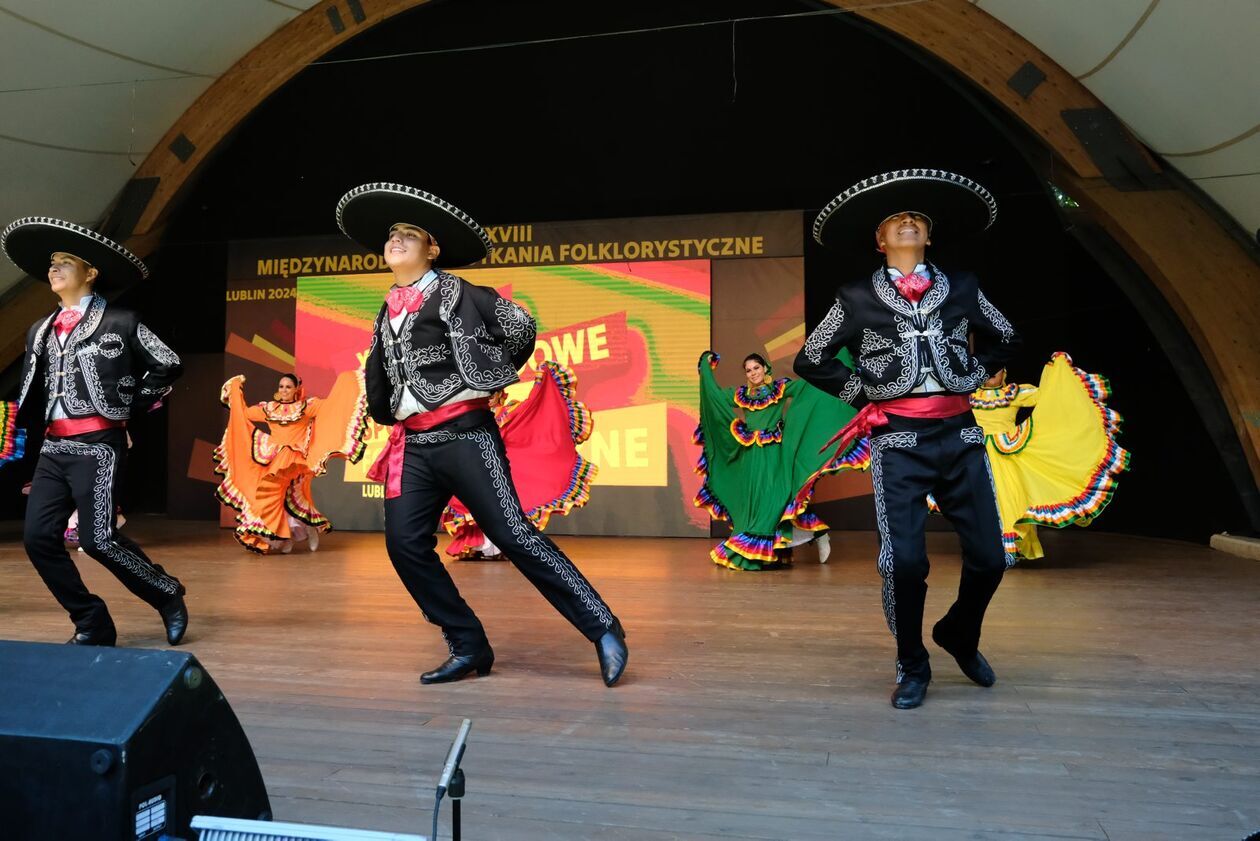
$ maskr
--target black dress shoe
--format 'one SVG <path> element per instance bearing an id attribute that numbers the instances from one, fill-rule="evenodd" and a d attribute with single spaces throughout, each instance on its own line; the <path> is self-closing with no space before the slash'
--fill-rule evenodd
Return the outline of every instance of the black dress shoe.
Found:
<path id="1" fill-rule="evenodd" d="M 456 681 L 474 672 L 479 676 L 485 676 L 490 673 L 494 660 L 494 654 L 491 648 L 487 645 L 482 651 L 468 655 L 452 655 L 443 663 L 435 669 L 421 675 L 420 682 L 425 685 Z"/>
<path id="2" fill-rule="evenodd" d="M 168 643 L 173 646 L 178 644 L 182 639 L 186 631 L 189 619 L 187 609 L 183 597 L 177 597 L 159 610 L 160 615 L 164 624 Z"/>
<path id="3" fill-rule="evenodd" d="M 891 697 L 891 705 L 898 709 L 911 709 L 919 707 L 924 701 L 930 680 L 906 675 L 895 687 Z"/>
<path id="4" fill-rule="evenodd" d="M 612 687 L 619 679 L 624 671 L 628 660 L 628 649 L 625 643 L 625 634 L 619 621 L 615 621 L 613 626 L 595 644 L 603 680 L 607 687 Z"/>
<path id="5" fill-rule="evenodd" d="M 986 688 L 994 685 L 996 681 L 995 673 L 982 654 L 977 650 L 968 655 L 959 656 L 951 649 L 948 638 L 941 629 L 941 624 L 937 623 L 933 628 L 932 637 L 937 644 L 953 656 L 963 674 L 975 683 Z"/>
<path id="6" fill-rule="evenodd" d="M 110 626 L 108 629 L 91 632 L 77 632 L 68 640 L 66 644 L 73 645 L 115 646 L 117 637 L 116 628 Z"/>

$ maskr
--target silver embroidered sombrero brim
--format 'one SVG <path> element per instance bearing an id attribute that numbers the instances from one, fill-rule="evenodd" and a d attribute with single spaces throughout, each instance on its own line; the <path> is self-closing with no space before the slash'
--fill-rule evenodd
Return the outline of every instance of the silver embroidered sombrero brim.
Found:
<path id="1" fill-rule="evenodd" d="M 362 185 L 346 193 L 338 202 L 336 212 L 338 225 L 343 233 L 366 249 L 378 252 L 382 251 L 391 227 L 399 223 L 411 224 L 428 232 L 436 239 L 440 250 L 436 265 L 443 267 L 457 267 L 472 264 L 485 258 L 493 246 L 487 233 L 471 216 L 448 202 L 430 193 L 400 184 L 375 182 Z"/>
<path id="2" fill-rule="evenodd" d="M 824 207 L 815 219 L 812 230 L 814 239 L 824 246 L 842 246 L 857 245 L 873 247 L 873 235 L 877 226 L 891 215 L 907 211 L 920 212 L 932 220 L 932 234 L 952 238 L 982 231 L 993 225 L 997 215 L 997 202 L 990 192 L 974 180 L 945 170 L 920 168 L 897 170 L 865 178 L 842 192 Z"/>
<path id="3" fill-rule="evenodd" d="M 148 277 L 148 269 L 138 257 L 122 245 L 82 225 L 46 216 L 33 216 L 19 219 L 8 225 L 0 234 L 0 246 L 12 262 L 32 277 L 43 278 L 47 276 L 51 255 L 56 252 L 65 252 L 80 258 L 98 269 L 99 282 L 126 283 L 142 280 Z"/>

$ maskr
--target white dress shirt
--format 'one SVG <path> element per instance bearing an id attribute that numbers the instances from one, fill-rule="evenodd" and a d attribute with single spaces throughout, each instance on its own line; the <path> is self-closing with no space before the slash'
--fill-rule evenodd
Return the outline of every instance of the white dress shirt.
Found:
<path id="1" fill-rule="evenodd" d="M 63 401 L 57 398 L 49 415 L 49 420 L 57 420 L 64 419 L 69 417 L 64 408 Z M 93 297 L 93 292 L 80 299 L 79 303 L 69 309 L 77 311 L 82 318 Z M 72 331 L 68 331 L 63 335 L 56 328 L 51 327 L 60 347 L 64 348 L 69 336 Z M 61 305 L 58 314 L 67 309 L 64 305 Z M 58 383 L 55 387 L 60 390 L 62 384 Z"/>
<path id="2" fill-rule="evenodd" d="M 925 375 L 923 381 L 911 389 L 910 393 L 917 394 L 947 393 L 947 389 L 942 386 L 930 370 Z M 925 263 L 918 263 L 912 273 L 927 278 L 931 277 Z M 890 280 L 902 278 L 903 274 L 896 268 L 889 266 L 887 272 Z"/>

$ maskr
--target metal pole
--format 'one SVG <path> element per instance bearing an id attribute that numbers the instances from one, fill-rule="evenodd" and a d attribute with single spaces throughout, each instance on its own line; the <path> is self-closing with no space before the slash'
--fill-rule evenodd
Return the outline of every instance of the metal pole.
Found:
<path id="1" fill-rule="evenodd" d="M 465 776 L 462 768 L 456 768 L 451 777 L 447 793 L 452 802 L 452 841 L 461 841 L 461 802 L 465 792 Z"/>

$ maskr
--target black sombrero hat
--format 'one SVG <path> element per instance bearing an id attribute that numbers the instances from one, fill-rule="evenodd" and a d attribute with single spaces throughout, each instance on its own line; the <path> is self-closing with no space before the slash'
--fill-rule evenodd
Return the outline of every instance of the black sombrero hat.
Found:
<path id="1" fill-rule="evenodd" d="M 469 215 L 433 194 L 400 184 L 375 182 L 362 185 L 346 193 L 338 203 L 336 211 L 338 224 L 343 233 L 366 249 L 381 251 L 392 226 L 401 223 L 413 225 L 430 233 L 436 240 L 440 250 L 436 265 L 444 267 L 458 267 L 477 262 L 487 256 L 493 245 L 484 229 Z"/>
<path id="2" fill-rule="evenodd" d="M 138 257 L 122 245 L 82 225 L 46 216 L 33 216 L 19 219 L 8 225 L 0 234 L 0 245 L 11 261 L 32 277 L 41 278 L 47 275 L 51 253 L 64 252 L 78 257 L 98 269 L 100 281 L 119 283 L 134 282 L 148 278 L 148 269 Z"/>
<path id="3" fill-rule="evenodd" d="M 989 191 L 970 178 L 940 169 L 902 169 L 865 178 L 839 194 L 820 211 L 813 224 L 813 239 L 825 246 L 871 245 L 875 229 L 890 216 L 905 211 L 914 211 L 930 217 L 932 234 L 940 232 L 951 238 L 983 231 L 992 225 L 997 216 L 997 202 Z"/>

